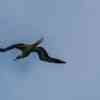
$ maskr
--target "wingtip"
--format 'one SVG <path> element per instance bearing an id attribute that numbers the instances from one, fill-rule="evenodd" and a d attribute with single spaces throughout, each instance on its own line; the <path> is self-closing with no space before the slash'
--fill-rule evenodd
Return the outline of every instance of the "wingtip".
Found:
<path id="1" fill-rule="evenodd" d="M 68 62 L 64 61 L 63 64 L 66 64 Z"/>
<path id="2" fill-rule="evenodd" d="M 66 64 L 68 62 L 64 61 L 59 62 L 62 64 Z"/>

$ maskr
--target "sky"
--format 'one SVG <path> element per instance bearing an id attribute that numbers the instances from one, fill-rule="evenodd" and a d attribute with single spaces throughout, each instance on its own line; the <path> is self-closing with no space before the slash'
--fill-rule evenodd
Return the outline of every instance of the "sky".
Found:
<path id="1" fill-rule="evenodd" d="M 24 59 L 15 62 L 13 59 L 19 54 L 19 50 L 13 50 L 9 52 L 5 53 L 0 53 L 0 100 L 100 100 L 100 90 L 99 86 L 100 80 L 99 55 L 100 57 L 99 50 L 100 52 L 99 41 L 100 41 L 99 37 L 100 35 L 98 34 L 100 30 L 99 26 L 100 18 L 100 5 L 99 7 L 100 1 L 98 0 L 42 0 L 0 0 L 0 47 L 5 47 L 11 44 L 16 43 L 22 42 L 27 43 L 31 43 L 43 37 L 45 38 L 41 46 L 45 47 L 50 55 L 59 58 L 63 59 L 69 63 L 60 65 L 56 64 L 46 63 L 39 60 L 37 54 L 32 54 L 28 57 Z"/>

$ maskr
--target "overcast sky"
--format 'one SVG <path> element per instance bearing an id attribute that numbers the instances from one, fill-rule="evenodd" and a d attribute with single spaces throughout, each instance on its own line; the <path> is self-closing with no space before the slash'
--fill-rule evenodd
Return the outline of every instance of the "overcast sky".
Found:
<path id="1" fill-rule="evenodd" d="M 17 50 L 1 54 L 0 52 L 0 100 L 100 100 L 100 65 L 100 60 L 99 62 L 100 54 L 99 55 L 100 49 L 99 45 L 100 38 L 99 40 L 100 35 L 99 34 L 100 30 L 99 26 L 100 20 L 100 5 L 99 7 L 100 1 L 98 0 L 0 0 L 0 47 L 5 47 L 11 44 L 16 43 L 22 42 L 26 43 L 30 43 L 39 39 L 42 37 L 46 38 L 41 45 L 47 49 L 49 54 L 52 56 L 66 60 L 68 63 L 64 65 L 52 64 L 46 63 L 39 60 L 37 54 L 32 54 L 28 57 L 22 60 L 16 62 L 12 60 L 20 53 Z"/>

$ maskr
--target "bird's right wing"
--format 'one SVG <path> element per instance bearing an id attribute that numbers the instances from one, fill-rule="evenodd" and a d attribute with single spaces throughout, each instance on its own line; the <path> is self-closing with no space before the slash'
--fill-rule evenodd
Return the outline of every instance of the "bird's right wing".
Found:
<path id="1" fill-rule="evenodd" d="M 49 56 L 46 50 L 42 47 L 36 47 L 34 51 L 32 52 L 36 52 L 38 55 L 40 59 L 40 60 L 45 61 L 51 63 L 60 63 L 58 64 L 62 63 L 65 64 L 63 63 L 67 63 L 65 61 L 55 58 Z"/>

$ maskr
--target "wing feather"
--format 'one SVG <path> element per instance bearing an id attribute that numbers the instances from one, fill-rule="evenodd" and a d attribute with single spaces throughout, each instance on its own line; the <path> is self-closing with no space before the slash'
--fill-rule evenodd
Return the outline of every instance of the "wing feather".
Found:
<path id="1" fill-rule="evenodd" d="M 37 53 L 40 59 L 40 60 L 52 63 L 66 63 L 66 62 L 60 59 L 54 58 L 49 56 L 46 50 L 42 47 L 36 47 L 34 51 L 35 52 Z"/>

